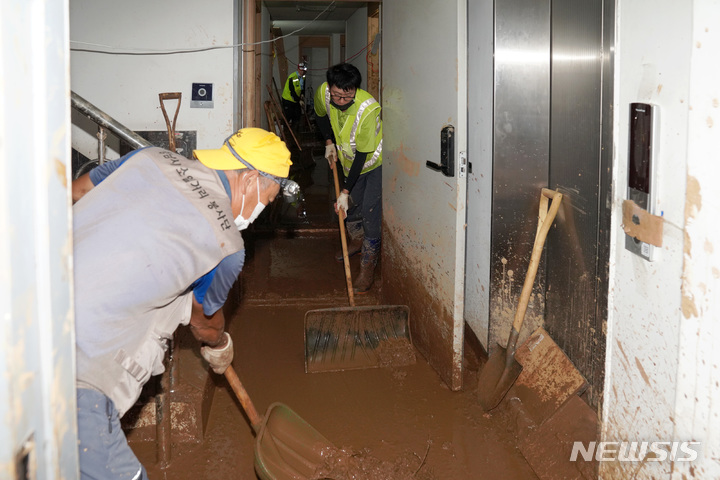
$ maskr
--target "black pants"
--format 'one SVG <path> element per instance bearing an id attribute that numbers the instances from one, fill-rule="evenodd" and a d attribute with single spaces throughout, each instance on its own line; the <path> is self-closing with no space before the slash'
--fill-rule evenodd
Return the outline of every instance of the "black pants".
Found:
<path id="1" fill-rule="evenodd" d="M 361 174 L 350 192 L 350 196 L 354 205 L 348 209 L 347 222 L 355 222 L 361 220 L 365 238 L 372 239 L 381 239 L 382 205 L 382 165 L 364 174 Z"/>
<path id="2" fill-rule="evenodd" d="M 282 101 L 283 111 L 286 118 L 290 124 L 296 124 L 300 119 L 301 113 L 301 109 L 299 103 L 289 101 L 283 98 Z"/>

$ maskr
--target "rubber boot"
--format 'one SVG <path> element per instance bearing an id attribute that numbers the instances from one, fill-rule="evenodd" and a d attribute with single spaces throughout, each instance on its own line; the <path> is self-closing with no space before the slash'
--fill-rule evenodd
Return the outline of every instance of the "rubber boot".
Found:
<path id="1" fill-rule="evenodd" d="M 374 280 L 374 272 L 379 259 L 380 247 L 380 239 L 364 239 L 362 247 L 362 258 L 359 275 L 356 278 L 353 284 L 353 289 L 355 294 L 363 294 L 369 292 Z"/>
<path id="2" fill-rule="evenodd" d="M 347 247 L 348 253 L 348 258 L 361 253 L 362 249 L 364 233 L 361 219 L 357 221 L 346 222 L 346 230 L 348 238 L 348 243 Z M 335 258 L 339 263 L 344 261 L 342 249 L 336 253 Z"/>
<path id="3" fill-rule="evenodd" d="M 356 239 L 354 238 L 349 241 L 347 246 L 348 254 L 348 258 L 352 257 L 357 254 L 361 253 L 362 249 L 363 239 L 362 237 Z M 335 257 L 336 261 L 340 262 L 344 261 L 343 255 L 343 251 L 341 250 L 336 253 Z"/>

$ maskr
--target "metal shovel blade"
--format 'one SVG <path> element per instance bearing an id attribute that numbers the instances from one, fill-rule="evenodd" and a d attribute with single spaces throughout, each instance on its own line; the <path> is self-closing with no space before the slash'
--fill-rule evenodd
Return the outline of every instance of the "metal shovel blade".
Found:
<path id="1" fill-rule="evenodd" d="M 415 351 L 412 345 L 409 326 L 409 307 L 400 305 L 389 306 L 368 306 L 321 309 L 308 311 L 305 316 L 305 373 L 340 371 L 346 370 L 390 366 L 394 367 L 410 365 L 416 362 Z"/>
<path id="2" fill-rule="evenodd" d="M 255 456 L 255 470 L 261 480 L 306 480 L 312 478 L 317 469 L 324 462 L 324 457 L 336 447 L 329 441 L 286 405 L 277 402 L 270 405 L 256 437 Z"/>
<path id="3" fill-rule="evenodd" d="M 520 374 L 523 368 L 517 361 L 513 355 L 508 359 L 507 349 L 498 345 L 497 351 L 492 354 L 481 371 L 478 382 L 478 400 L 480 404 L 485 411 L 489 411 L 497 407 Z"/>

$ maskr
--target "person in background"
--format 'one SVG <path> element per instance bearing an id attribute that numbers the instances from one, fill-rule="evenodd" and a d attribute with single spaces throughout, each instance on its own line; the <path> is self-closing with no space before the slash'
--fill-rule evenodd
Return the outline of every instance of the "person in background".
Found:
<path id="1" fill-rule="evenodd" d="M 188 325 L 195 338 L 202 343 L 201 354 L 216 374 L 223 374 L 233 360 L 233 342 L 226 330 L 222 307 L 243 266 L 245 252 L 241 233 L 282 190 L 297 192 L 297 184 L 288 180 L 291 153 L 275 134 L 258 128 L 245 128 L 227 138 L 220 149 L 195 150 L 196 161 L 157 147 L 142 148 L 111 162 L 100 165 L 73 183 L 75 306 L 77 374 L 77 411 L 81 479 L 144 479 L 148 475 L 128 445 L 119 420 L 134 405 L 150 376 L 161 374 L 168 340 L 179 325 Z"/>
<path id="2" fill-rule="evenodd" d="M 301 117 L 302 111 L 305 107 L 304 99 L 305 77 L 307 70 L 307 64 L 304 62 L 300 62 L 297 67 L 297 71 L 290 74 L 286 80 L 282 95 L 282 104 L 284 114 L 289 123 L 293 126 L 297 125 Z"/>
<path id="3" fill-rule="evenodd" d="M 362 254 L 360 271 L 353 282 L 354 293 L 367 293 L 372 285 L 381 247 L 382 200 L 382 137 L 383 133 L 380 104 L 367 92 L 359 88 L 362 80 L 359 70 L 351 64 L 343 63 L 331 67 L 327 72 L 326 81 L 315 91 L 314 106 L 318 125 L 326 144 L 325 157 L 333 169 L 339 158 L 345 175 L 345 181 L 335 207 L 347 212 L 346 227 L 349 236 L 348 255 Z M 335 258 L 342 262 L 342 252 Z"/>

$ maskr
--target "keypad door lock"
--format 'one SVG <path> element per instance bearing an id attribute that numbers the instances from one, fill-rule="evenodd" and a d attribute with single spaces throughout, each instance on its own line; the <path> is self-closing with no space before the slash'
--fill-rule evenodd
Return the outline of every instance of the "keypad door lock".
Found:
<path id="1" fill-rule="evenodd" d="M 453 177 L 455 173 L 455 169 L 454 164 L 455 160 L 454 143 L 454 128 L 452 125 L 448 125 L 442 128 L 441 133 L 440 164 L 428 161 L 426 161 L 426 166 L 433 170 L 441 172 L 448 177 Z"/>

